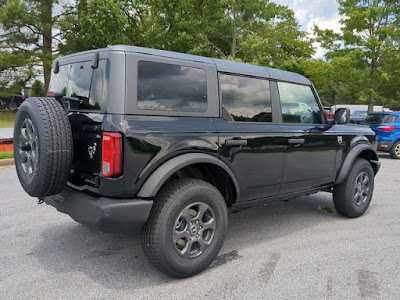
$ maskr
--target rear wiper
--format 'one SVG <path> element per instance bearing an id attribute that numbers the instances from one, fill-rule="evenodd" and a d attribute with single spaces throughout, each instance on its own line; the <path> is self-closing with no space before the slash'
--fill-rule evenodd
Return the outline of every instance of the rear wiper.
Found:
<path id="1" fill-rule="evenodd" d="M 63 99 L 65 101 L 69 101 L 82 103 L 84 100 L 82 99 L 80 99 L 76 97 L 72 97 L 64 96 Z"/>

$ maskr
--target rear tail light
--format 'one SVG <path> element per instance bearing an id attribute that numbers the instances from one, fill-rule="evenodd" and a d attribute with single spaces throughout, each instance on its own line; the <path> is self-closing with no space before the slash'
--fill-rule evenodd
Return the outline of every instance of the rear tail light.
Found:
<path id="1" fill-rule="evenodd" d="M 381 125 L 383 126 L 378 126 L 377 129 L 385 132 L 390 132 L 394 130 L 395 129 L 394 126 L 390 125 Z"/>
<path id="2" fill-rule="evenodd" d="M 123 157 L 122 148 L 122 134 L 119 133 L 105 132 L 102 137 L 102 177 L 115 178 L 122 176 L 122 155 Z"/>

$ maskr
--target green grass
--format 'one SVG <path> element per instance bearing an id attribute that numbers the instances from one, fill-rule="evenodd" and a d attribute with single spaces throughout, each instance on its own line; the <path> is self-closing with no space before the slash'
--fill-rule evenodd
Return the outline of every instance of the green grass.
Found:
<path id="1" fill-rule="evenodd" d="M 14 156 L 13 151 L 3 151 L 5 152 L 0 152 L 0 159 L 4 159 L 13 158 Z"/>
<path id="2" fill-rule="evenodd" d="M 16 113 L 8 112 L 0 112 L 0 128 L 5 128 L 14 127 L 15 120 L 16 116 Z"/>

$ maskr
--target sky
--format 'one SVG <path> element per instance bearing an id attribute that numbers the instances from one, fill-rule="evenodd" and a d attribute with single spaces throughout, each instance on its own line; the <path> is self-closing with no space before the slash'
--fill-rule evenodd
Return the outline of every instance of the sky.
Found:
<path id="1" fill-rule="evenodd" d="M 293 10 L 298 21 L 301 26 L 300 29 L 308 32 L 311 34 L 315 23 L 321 29 L 331 29 L 335 32 L 340 33 L 340 22 L 339 24 L 340 16 L 338 10 L 339 4 L 334 0 L 271 0 L 278 4 L 288 6 L 292 10 Z M 315 58 L 323 58 L 324 50 L 320 47 L 319 43 L 314 43 L 314 47 L 316 48 Z"/>

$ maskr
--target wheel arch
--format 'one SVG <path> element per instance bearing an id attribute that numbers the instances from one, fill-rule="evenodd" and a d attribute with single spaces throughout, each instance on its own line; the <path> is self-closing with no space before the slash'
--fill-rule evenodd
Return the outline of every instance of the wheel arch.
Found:
<path id="1" fill-rule="evenodd" d="M 234 204 L 240 196 L 240 188 L 236 177 L 231 169 L 221 160 L 211 155 L 203 153 L 186 153 L 173 158 L 164 163 L 154 171 L 141 187 L 137 195 L 138 197 L 149 198 L 156 196 L 158 192 L 171 177 L 179 171 L 189 167 L 193 167 L 197 168 L 202 167 L 211 167 L 207 171 L 210 176 L 214 175 L 216 178 L 215 174 L 211 174 L 212 169 L 222 171 L 229 182 L 232 186 L 234 194 L 232 200 Z M 221 191 L 219 184 L 216 182 L 210 182 Z"/>
<path id="2" fill-rule="evenodd" d="M 400 136 L 399 136 L 395 138 L 392 144 L 392 148 L 396 143 L 400 142 Z"/>
<path id="3" fill-rule="evenodd" d="M 364 143 L 360 143 L 353 146 L 350 150 L 344 161 L 338 174 L 336 178 L 335 184 L 339 184 L 343 182 L 351 168 L 352 165 L 357 158 L 363 158 L 367 160 L 371 165 L 374 171 L 375 176 L 379 170 L 380 166 L 379 159 L 375 150 L 371 144 Z"/>

